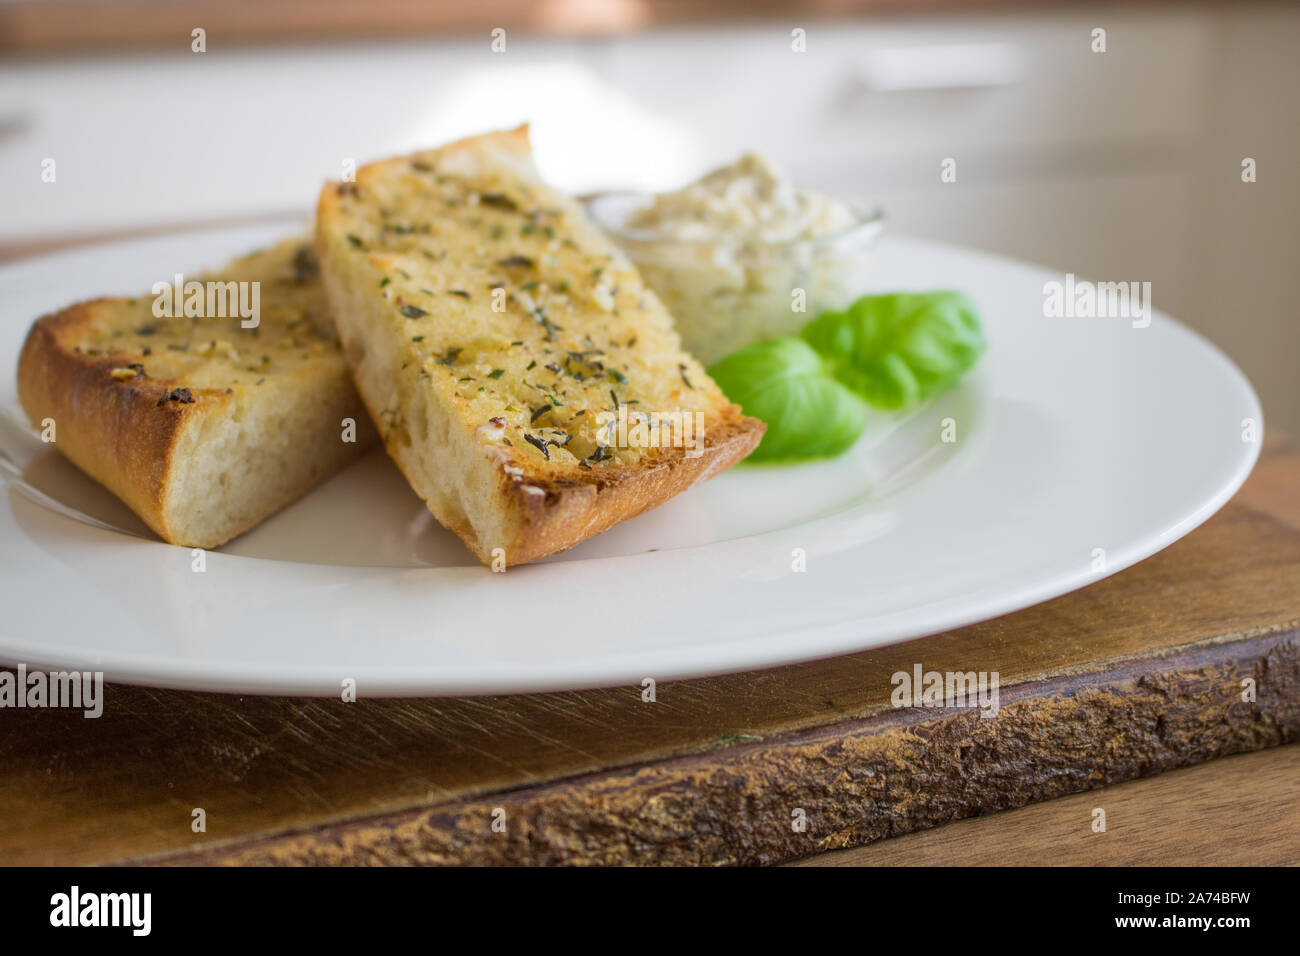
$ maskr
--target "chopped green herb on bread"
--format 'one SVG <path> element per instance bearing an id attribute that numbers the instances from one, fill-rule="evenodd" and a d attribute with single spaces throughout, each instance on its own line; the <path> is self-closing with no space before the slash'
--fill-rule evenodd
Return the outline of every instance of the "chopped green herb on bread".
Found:
<path id="1" fill-rule="evenodd" d="M 670 316 L 623 255 L 587 218 L 575 202 L 544 185 L 533 167 L 526 128 L 459 141 L 443 148 L 364 166 L 352 182 L 327 184 L 319 200 L 317 245 L 325 288 L 353 377 L 389 452 L 434 515 L 488 565 L 518 565 L 564 549 L 659 504 L 741 460 L 762 437 L 763 424 L 741 414 L 681 345 Z M 683 416 L 700 423 L 698 444 L 628 442 L 610 423 L 621 417 Z"/>

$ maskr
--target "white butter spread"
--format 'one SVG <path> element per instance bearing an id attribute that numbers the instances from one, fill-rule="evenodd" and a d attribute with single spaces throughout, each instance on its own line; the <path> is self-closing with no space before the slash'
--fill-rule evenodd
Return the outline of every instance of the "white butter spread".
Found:
<path id="1" fill-rule="evenodd" d="M 764 157 L 750 153 L 676 192 L 659 195 L 628 213 L 614 231 L 646 281 L 670 311 L 686 348 L 707 366 L 755 340 L 797 333 L 806 322 L 828 309 L 842 309 L 863 292 L 872 261 L 871 243 L 879 227 L 877 219 L 865 219 L 849 204 L 813 191 L 797 189 L 786 174 Z"/>
<path id="2" fill-rule="evenodd" d="M 749 152 L 731 164 L 715 170 L 677 192 L 661 194 L 650 205 L 631 215 L 626 226 L 676 240 L 749 241 L 777 242 L 834 235 L 852 228 L 858 221 L 853 209 L 843 202 L 813 191 L 796 189 L 789 177 L 766 157 Z"/>

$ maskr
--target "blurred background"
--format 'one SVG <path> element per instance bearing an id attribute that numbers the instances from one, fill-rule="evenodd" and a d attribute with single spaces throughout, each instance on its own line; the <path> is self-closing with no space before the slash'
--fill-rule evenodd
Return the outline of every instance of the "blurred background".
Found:
<path id="1" fill-rule="evenodd" d="M 311 211 L 321 180 L 341 177 L 342 166 L 530 120 L 542 172 L 557 185 L 577 193 L 614 186 L 672 188 L 750 148 L 767 152 L 803 184 L 885 208 L 890 230 L 978 247 L 1098 280 L 1151 281 L 1154 304 L 1210 336 L 1242 366 L 1261 393 L 1270 426 L 1300 437 L 1300 310 L 1293 285 L 1300 226 L 1300 4 L 1254 2 L 1065 4 L 1042 0 L 982 4 L 973 0 L 584 0 L 417 2 L 410 0 L 0 0 L 0 258 L 11 259 L 87 239 Z M 57 189 L 41 180 L 42 162 L 56 160 Z M 956 182 L 941 181 L 942 163 L 955 159 Z M 1242 181 L 1245 161 L 1253 160 L 1256 182 Z"/>

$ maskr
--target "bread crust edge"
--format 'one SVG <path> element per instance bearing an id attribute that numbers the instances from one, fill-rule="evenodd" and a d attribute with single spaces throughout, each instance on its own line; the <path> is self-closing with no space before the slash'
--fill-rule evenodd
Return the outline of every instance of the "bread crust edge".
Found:
<path id="1" fill-rule="evenodd" d="M 504 549 L 506 566 L 524 563 L 567 550 L 582 541 L 667 502 L 671 498 L 733 466 L 748 455 L 763 437 L 766 427 L 760 420 L 735 414 L 712 424 L 704 452 L 694 459 L 678 449 L 654 461 L 630 468 L 592 469 L 591 475 L 568 479 L 528 478 L 517 481 L 505 479 L 502 483 L 506 498 L 510 501 L 518 534 Z M 531 487 L 540 489 L 542 494 L 526 490 Z M 479 558 L 490 564 L 491 555 Z"/>
<path id="2" fill-rule="evenodd" d="M 163 539 L 176 544 L 165 519 L 166 480 L 188 419 L 197 407 L 172 401 L 158 406 L 158 398 L 169 390 L 166 384 L 146 379 L 147 384 L 117 381 L 108 373 L 119 364 L 110 356 L 92 356 L 76 352 L 72 343 L 94 319 L 94 310 L 115 300 L 104 298 L 80 303 L 38 319 L 29 331 L 19 357 L 17 379 L 19 399 L 33 427 L 39 428 L 46 417 L 55 421 L 55 447 L 78 467 L 116 495 Z"/>

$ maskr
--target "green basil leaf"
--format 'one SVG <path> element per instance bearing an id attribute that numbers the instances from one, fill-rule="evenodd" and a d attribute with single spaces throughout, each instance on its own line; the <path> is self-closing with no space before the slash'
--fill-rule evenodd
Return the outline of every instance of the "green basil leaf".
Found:
<path id="1" fill-rule="evenodd" d="M 827 312 L 806 325 L 800 336 L 825 360 L 829 373 L 872 405 L 887 409 L 904 410 L 948 388 L 973 365 L 987 347 L 975 305 L 965 294 L 946 291 L 930 293 L 900 293 L 860 297 L 844 312 Z"/>
<path id="2" fill-rule="evenodd" d="M 741 406 L 745 413 L 766 422 L 767 432 L 748 460 L 767 461 L 829 457 L 842 453 L 858 439 L 865 425 L 865 407 L 859 398 L 827 374 L 824 362 L 808 344 L 796 338 L 780 338 L 752 343 L 710 367 L 708 373 L 731 400 Z"/>

